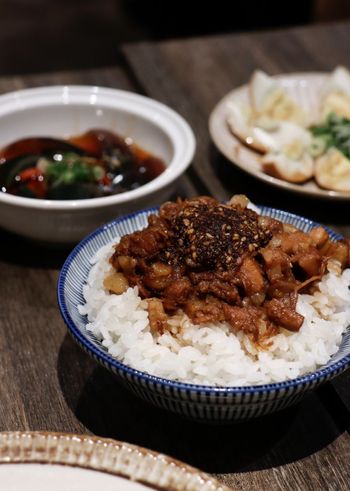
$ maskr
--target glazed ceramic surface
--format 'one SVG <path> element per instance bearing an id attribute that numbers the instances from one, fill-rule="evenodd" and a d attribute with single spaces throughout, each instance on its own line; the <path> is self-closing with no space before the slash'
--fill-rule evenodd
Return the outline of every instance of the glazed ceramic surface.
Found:
<path id="1" fill-rule="evenodd" d="M 111 196 L 91 199 L 58 201 L 26 198 L 0 192 L 0 226 L 13 232 L 33 239 L 58 243 L 69 243 L 76 242 L 100 225 L 120 215 L 164 201 L 171 193 L 180 177 L 189 165 L 194 154 L 195 140 L 192 131 L 183 118 L 170 108 L 154 100 L 126 91 L 90 86 L 57 86 L 31 89 L 11 93 L 0 96 L 0 147 L 23 137 L 43 136 L 64 138 L 81 133 L 92 128 L 104 128 L 133 139 L 139 146 L 164 160 L 167 168 L 160 176 L 138 189 Z"/>
<path id="2" fill-rule="evenodd" d="M 0 434 L 0 485 L 2 490 L 21 491 L 59 491 L 63 490 L 78 491 L 95 491 L 99 489 L 106 491 L 146 491 L 152 489 L 168 491 L 229 491 L 226 487 L 208 475 L 170 457 L 133 445 L 118 441 L 103 438 L 79 435 L 43 432 L 6 432 Z"/>

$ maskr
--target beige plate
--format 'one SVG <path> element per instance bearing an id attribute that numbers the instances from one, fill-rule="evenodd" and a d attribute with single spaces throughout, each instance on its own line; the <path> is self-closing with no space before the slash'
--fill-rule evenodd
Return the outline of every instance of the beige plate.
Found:
<path id="1" fill-rule="evenodd" d="M 24 490 L 28 491 L 57 490 L 83 491 L 109 491 L 113 490 L 126 491 L 146 491 L 150 489 L 173 491 L 230 491 L 226 487 L 208 475 L 169 457 L 132 445 L 104 438 L 57 433 L 37 432 L 5 432 L 0 434 L 0 488 L 5 491 L 10 488 L 11 491 Z"/>
<path id="2" fill-rule="evenodd" d="M 214 142 L 217 147 L 225 156 L 230 161 L 245 171 L 264 181 L 281 188 L 302 194 L 321 198 L 342 199 L 350 200 L 350 193 L 327 190 L 320 188 L 314 181 L 310 181 L 304 184 L 293 184 L 268 175 L 263 172 L 260 160 L 261 155 L 242 144 L 230 131 L 226 122 L 227 104 L 228 100 L 234 100 L 241 103 L 249 105 L 248 90 L 248 85 L 244 85 L 228 93 L 216 106 L 212 112 L 209 119 L 209 131 Z M 325 78 L 330 74 L 324 73 L 315 73 L 310 72 L 306 73 L 281 74 L 283 75 L 274 76 L 291 95 L 305 110 L 313 115 L 316 114 L 320 90 L 325 81 Z"/>

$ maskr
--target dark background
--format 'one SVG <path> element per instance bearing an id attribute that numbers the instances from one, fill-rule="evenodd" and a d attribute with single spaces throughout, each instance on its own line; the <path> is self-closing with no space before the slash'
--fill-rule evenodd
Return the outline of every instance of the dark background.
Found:
<path id="1" fill-rule="evenodd" d="M 0 75 L 32 73 L 36 72 L 75 69 L 114 65 L 122 61 L 118 48 L 121 43 L 157 39 L 165 39 L 239 31 L 245 31 L 336 20 L 350 17 L 350 2 L 346 0 L 297 0 L 290 2 L 271 0 L 216 0 L 209 2 L 193 0 L 0 0 Z"/>

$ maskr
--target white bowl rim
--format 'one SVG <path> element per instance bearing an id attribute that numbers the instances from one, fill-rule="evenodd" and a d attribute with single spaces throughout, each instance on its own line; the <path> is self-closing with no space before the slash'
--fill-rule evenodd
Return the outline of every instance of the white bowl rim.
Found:
<path id="1" fill-rule="evenodd" d="M 169 138 L 174 148 L 174 154 L 165 171 L 155 179 L 137 189 L 105 197 L 76 200 L 42 200 L 17 196 L 0 192 L 0 203 L 21 207 L 45 210 L 76 210 L 105 207 L 105 206 L 122 204 L 139 199 L 164 188 L 179 177 L 189 165 L 194 155 L 196 142 L 192 129 L 182 116 L 172 109 L 164 104 L 148 97 L 128 91 L 98 86 L 82 85 L 58 85 L 32 88 L 15 91 L 0 95 L 0 117 L 20 109 L 28 109 L 47 105 L 66 104 L 70 105 L 79 104 L 93 105 L 98 104 L 135 113 L 162 129 Z"/>

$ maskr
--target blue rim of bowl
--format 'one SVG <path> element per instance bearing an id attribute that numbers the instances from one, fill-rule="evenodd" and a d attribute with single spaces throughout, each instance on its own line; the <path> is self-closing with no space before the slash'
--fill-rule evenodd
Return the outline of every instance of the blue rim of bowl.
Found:
<path id="1" fill-rule="evenodd" d="M 339 370 L 350 366 L 350 354 L 329 366 L 321 368 L 314 372 L 286 381 L 268 384 L 244 386 L 215 386 L 194 384 L 170 380 L 143 372 L 124 364 L 96 346 L 84 335 L 76 325 L 70 315 L 65 301 L 64 288 L 69 268 L 77 254 L 94 238 L 117 224 L 122 223 L 142 214 L 148 214 L 159 211 L 159 207 L 150 207 L 118 218 L 101 226 L 87 236 L 74 248 L 65 261 L 59 275 L 57 286 L 57 298 L 60 311 L 64 321 L 73 337 L 83 346 L 86 351 L 98 359 L 118 370 L 132 376 L 151 383 L 165 386 L 176 390 L 198 392 L 209 396 L 215 394 L 233 395 L 247 393 L 262 393 L 278 391 L 293 388 L 299 388 L 303 385 L 329 378 Z M 283 210 L 257 205 L 261 211 L 267 210 L 314 227 L 323 226 L 332 237 L 338 240 L 344 238 L 329 228 L 312 220 Z"/>

